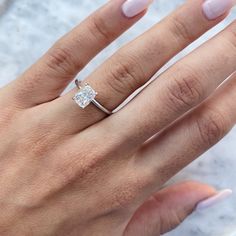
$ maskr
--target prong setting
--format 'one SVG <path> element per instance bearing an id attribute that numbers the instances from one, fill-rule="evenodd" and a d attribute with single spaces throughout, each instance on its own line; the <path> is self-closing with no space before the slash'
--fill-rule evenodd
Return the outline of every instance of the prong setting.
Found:
<path id="1" fill-rule="evenodd" d="M 78 93 L 77 92 L 73 98 L 73 99 L 82 109 L 86 108 L 95 98 L 97 94 L 90 85 L 86 84 L 82 87 L 80 82 L 79 86 L 80 88 L 80 89 Z"/>
<path id="2" fill-rule="evenodd" d="M 73 98 L 73 99 L 77 104 L 80 108 L 84 109 L 85 108 L 90 104 L 92 103 L 99 109 L 108 115 L 112 115 L 114 112 L 107 109 L 100 103 L 95 99 L 97 95 L 97 92 L 87 83 L 86 82 L 84 83 L 81 81 L 77 79 L 76 79 L 75 83 L 78 89 L 79 89 L 78 94 L 77 92 Z"/>

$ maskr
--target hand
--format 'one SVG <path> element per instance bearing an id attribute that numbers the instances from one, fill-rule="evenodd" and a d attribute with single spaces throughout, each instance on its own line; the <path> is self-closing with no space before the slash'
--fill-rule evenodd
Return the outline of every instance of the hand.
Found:
<path id="1" fill-rule="evenodd" d="M 222 138 L 235 124 L 236 112 L 236 78 L 232 77 L 220 86 L 222 82 L 236 70 L 236 23 L 231 24 L 228 28 L 189 55 L 179 61 L 150 84 L 133 100 L 115 114 L 108 116 L 92 104 L 82 110 L 72 99 L 77 89 L 60 96 L 67 85 L 86 64 L 99 52 L 144 15 L 147 7 L 147 0 L 135 1 L 113 0 L 97 11 L 71 32 L 60 40 L 34 65 L 15 81 L 0 90 L 0 133 L 2 137 L 0 147 L 0 204 L 1 208 L 0 223 L 0 236 L 46 235 L 67 236 L 87 235 L 116 236 L 149 236 L 163 234 L 176 226 L 189 215 L 202 200 L 218 196 L 215 188 L 199 183 L 187 182 L 161 189 L 166 181 Z M 109 110 L 113 110 L 136 90 L 147 82 L 168 60 L 209 29 L 225 18 L 231 6 L 230 0 L 204 2 L 200 0 L 189 0 L 172 14 L 141 36 L 121 49 L 89 76 L 86 80 L 98 93 L 96 99 Z"/>

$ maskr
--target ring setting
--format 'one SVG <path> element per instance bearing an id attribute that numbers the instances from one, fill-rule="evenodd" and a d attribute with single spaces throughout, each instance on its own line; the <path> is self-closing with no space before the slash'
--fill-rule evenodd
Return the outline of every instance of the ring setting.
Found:
<path id="1" fill-rule="evenodd" d="M 80 108 L 84 109 L 89 105 L 92 103 L 98 108 L 104 112 L 108 115 L 114 114 L 103 106 L 95 99 L 98 93 L 87 83 L 83 83 L 82 81 L 76 80 L 75 83 L 77 87 L 79 90 L 75 95 L 73 98 L 73 99 Z"/>
<path id="2" fill-rule="evenodd" d="M 96 96 L 97 94 L 90 85 L 86 84 L 83 86 L 81 81 L 78 81 L 77 83 L 79 90 L 79 92 L 75 94 L 74 98 L 73 99 L 82 109 L 86 108 L 92 101 Z"/>

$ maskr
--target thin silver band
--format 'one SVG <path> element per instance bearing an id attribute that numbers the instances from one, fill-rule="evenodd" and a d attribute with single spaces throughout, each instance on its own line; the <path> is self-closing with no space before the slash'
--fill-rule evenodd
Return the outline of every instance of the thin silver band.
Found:
<path id="1" fill-rule="evenodd" d="M 92 102 L 95 106 L 101 110 L 108 115 L 112 115 L 114 113 L 110 111 L 103 106 L 95 99 L 93 99 Z"/>
<path id="2" fill-rule="evenodd" d="M 114 113 L 112 112 L 107 109 L 94 98 L 94 99 L 91 100 L 91 104 L 92 103 L 99 109 L 108 115 L 112 115 Z M 81 80 L 80 82 L 77 78 L 75 81 L 75 83 L 76 85 L 79 90 L 83 89 L 83 84 Z M 86 82 L 85 85 L 88 85 Z"/>

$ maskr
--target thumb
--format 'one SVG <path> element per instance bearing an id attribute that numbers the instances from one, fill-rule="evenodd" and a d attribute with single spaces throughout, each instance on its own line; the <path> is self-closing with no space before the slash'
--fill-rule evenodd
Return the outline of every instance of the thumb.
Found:
<path id="1" fill-rule="evenodd" d="M 145 202 L 136 212 L 128 225 L 124 234 L 124 236 L 156 236 L 167 232 L 173 229 L 181 223 L 188 215 L 192 213 L 197 205 L 199 209 L 212 205 L 230 194 L 230 190 L 226 190 L 222 192 L 218 192 L 213 188 L 205 184 L 190 181 L 171 186 L 163 189 L 158 192 Z"/>

